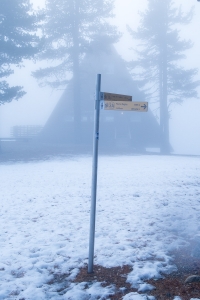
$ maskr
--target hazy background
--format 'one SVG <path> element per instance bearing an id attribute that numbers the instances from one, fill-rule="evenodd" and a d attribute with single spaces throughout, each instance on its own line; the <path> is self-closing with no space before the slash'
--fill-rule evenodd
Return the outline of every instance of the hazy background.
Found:
<path id="1" fill-rule="evenodd" d="M 14 101 L 0 106 L 0 137 L 9 137 L 11 127 L 15 125 L 44 125 L 50 115 L 63 91 L 61 90 L 53 90 L 50 88 L 40 88 L 35 79 L 31 77 L 31 72 L 39 67 L 40 63 L 34 64 L 35 63 L 25 61 L 22 69 L 15 69 L 15 73 L 9 79 L 10 84 L 23 86 L 27 93 L 23 98 L 18 101 Z M 171 113 L 170 130 L 170 140 L 175 153 L 186 154 L 200 154 L 200 99 L 187 100 L 181 105 L 174 106 Z M 115 0 L 115 19 L 111 22 L 116 24 L 123 35 L 118 44 L 116 44 L 116 49 L 125 60 L 130 60 L 134 55 L 130 48 L 135 46 L 133 41 L 126 29 L 126 25 L 129 25 L 132 29 L 136 29 L 138 25 L 140 16 L 137 12 L 145 9 L 147 1 L 145 0 L 136 1 L 130 0 Z M 184 62 L 185 66 L 190 67 L 198 67 L 200 70 L 200 39 L 199 35 L 200 25 L 200 3 L 195 0 L 175 0 L 176 5 L 182 4 L 184 10 L 189 10 L 193 5 L 195 9 L 195 16 L 192 22 L 187 26 L 182 26 L 181 31 L 182 37 L 192 40 L 194 44 L 193 48 L 187 51 L 187 58 Z M 44 1 L 40 0 L 32 0 L 33 4 L 35 8 L 42 7 Z M 198 76 L 200 79 L 200 71 Z M 200 96 L 200 88 L 199 93 Z"/>

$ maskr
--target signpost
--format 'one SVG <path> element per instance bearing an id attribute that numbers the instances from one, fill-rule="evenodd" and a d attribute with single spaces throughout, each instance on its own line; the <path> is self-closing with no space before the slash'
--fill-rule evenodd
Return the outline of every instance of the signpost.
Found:
<path id="1" fill-rule="evenodd" d="M 95 109 L 94 130 L 93 151 L 93 156 L 92 177 L 91 198 L 90 224 L 90 228 L 89 247 L 89 254 L 88 269 L 88 273 L 92 273 L 93 271 L 94 248 L 95 228 L 96 206 L 96 199 L 97 183 L 97 179 L 98 157 L 98 151 L 99 129 L 99 116 L 100 110 L 99 106 L 100 102 L 100 96 L 101 78 L 101 74 L 98 74 L 97 77 L 96 86 L 95 105 Z"/>
<path id="2" fill-rule="evenodd" d="M 92 273 L 93 271 L 94 248 L 95 232 L 96 205 L 97 183 L 98 154 L 99 129 L 99 122 L 100 108 L 106 110 L 126 111 L 147 112 L 148 110 L 148 102 L 132 102 L 132 96 L 100 92 L 101 86 L 101 74 L 97 75 L 96 85 L 95 108 L 94 132 L 93 149 L 93 157 L 92 176 L 91 199 L 90 224 L 89 250 L 88 273 Z"/>
<path id="3" fill-rule="evenodd" d="M 115 110 L 130 111 L 134 111 L 147 112 L 148 110 L 148 102 L 140 102 L 122 101 L 101 101 L 100 108 L 106 110 Z"/>

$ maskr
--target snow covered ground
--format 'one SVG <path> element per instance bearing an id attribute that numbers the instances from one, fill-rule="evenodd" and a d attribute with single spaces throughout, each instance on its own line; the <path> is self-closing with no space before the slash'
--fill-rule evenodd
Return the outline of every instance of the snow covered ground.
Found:
<path id="1" fill-rule="evenodd" d="M 48 161 L 5 163 L 1 163 L 0 170 L 0 229 L 0 299 L 32 300 L 41 299 L 61 300 L 66 299 L 109 299 L 109 295 L 114 290 L 114 286 L 104 287 L 98 282 L 88 287 L 85 283 L 71 283 L 79 268 L 88 263 L 88 252 L 91 182 L 92 158 L 88 156 L 73 156 L 68 158 L 56 158 Z M 199 221 L 200 217 L 200 157 L 134 155 L 136 156 L 99 156 L 95 250 L 95 258 L 94 263 L 105 267 L 120 266 L 128 264 L 134 268 L 128 275 L 127 280 L 140 291 L 145 293 L 151 287 L 144 282 L 150 278 L 158 278 L 161 271 L 166 273 L 171 272 L 174 268 L 170 254 L 170 250 L 185 246 L 195 235 L 200 233 Z M 57 274 L 68 274 L 64 289 L 63 282 L 52 284 L 48 284 Z M 131 293 L 122 299 L 127 300 L 141 300 L 147 298 L 137 293 Z"/>

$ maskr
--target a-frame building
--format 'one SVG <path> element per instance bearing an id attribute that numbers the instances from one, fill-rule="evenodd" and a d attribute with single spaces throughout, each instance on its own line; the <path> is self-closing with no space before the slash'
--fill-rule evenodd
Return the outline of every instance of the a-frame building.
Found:
<path id="1" fill-rule="evenodd" d="M 134 101 L 145 101 L 144 94 L 138 88 L 128 71 L 124 61 L 112 45 L 106 46 L 99 44 L 92 47 L 85 57 L 80 67 L 80 94 L 81 116 L 81 126 L 78 138 L 80 148 L 85 147 L 92 148 L 94 115 L 94 99 L 96 74 L 102 74 L 101 91 L 106 92 L 123 94 L 128 95 L 132 95 Z M 136 112 L 100 111 L 100 146 L 106 150 L 111 148 L 118 149 L 143 150 L 148 147 L 160 147 L 160 136 L 159 125 L 157 121 L 150 110 L 146 113 Z M 60 99 L 41 133 L 41 137 L 45 142 L 59 144 L 66 144 L 74 146 L 74 128 L 73 124 L 74 120 L 73 103 L 73 79 L 72 79 Z"/>

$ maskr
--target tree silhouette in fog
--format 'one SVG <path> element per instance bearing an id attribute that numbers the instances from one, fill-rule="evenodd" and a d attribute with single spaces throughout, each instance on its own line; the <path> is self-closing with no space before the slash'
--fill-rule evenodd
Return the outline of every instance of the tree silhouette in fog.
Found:
<path id="1" fill-rule="evenodd" d="M 14 99 L 18 99 L 22 97 L 25 93 L 22 86 L 9 86 L 9 85 L 6 79 L 9 76 L 14 73 L 13 68 L 14 65 L 19 66 L 23 59 L 27 59 L 32 58 L 37 51 L 37 44 L 39 39 L 34 32 L 36 32 L 37 28 L 37 19 L 35 15 L 31 12 L 32 7 L 29 0 L 1 0 L 0 7 L 0 104 L 12 101 Z"/>
<path id="2" fill-rule="evenodd" d="M 113 0 L 47 0 L 46 5 L 44 22 L 42 26 L 43 37 L 43 41 L 38 59 L 44 60 L 48 60 L 48 67 L 41 68 L 32 74 L 43 84 L 56 88 L 63 86 L 65 87 L 69 81 L 71 74 L 73 77 L 73 94 L 74 116 L 74 129 L 75 137 L 78 133 L 81 125 L 80 89 L 80 64 L 84 56 L 90 48 L 90 46 L 94 40 L 99 39 L 100 36 L 104 36 L 104 42 L 116 42 L 119 37 L 115 27 L 109 24 L 108 19 L 112 17 Z"/>
<path id="3" fill-rule="evenodd" d="M 146 93 L 147 99 L 155 103 L 159 103 L 160 126 L 161 136 L 161 153 L 170 153 L 169 130 L 170 109 L 172 104 L 176 103 L 181 104 L 185 99 L 190 98 L 197 97 L 197 93 L 196 89 L 200 82 L 194 79 L 198 71 L 197 69 L 186 69 L 181 66 L 181 61 L 187 57 L 183 53 L 193 46 L 190 40 L 181 39 L 179 29 L 182 24 L 186 25 L 192 20 L 193 14 L 192 8 L 188 13 L 184 14 L 181 8 L 175 8 L 173 0 L 148 0 L 148 7 L 144 13 L 141 13 L 141 20 L 137 31 L 133 31 L 129 26 L 128 29 L 132 37 L 140 41 L 140 43 L 136 51 L 138 59 L 129 63 L 130 70 L 138 80 L 138 84 Z"/>

